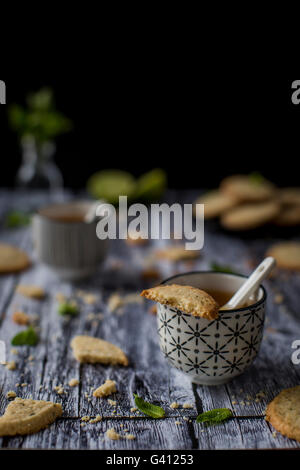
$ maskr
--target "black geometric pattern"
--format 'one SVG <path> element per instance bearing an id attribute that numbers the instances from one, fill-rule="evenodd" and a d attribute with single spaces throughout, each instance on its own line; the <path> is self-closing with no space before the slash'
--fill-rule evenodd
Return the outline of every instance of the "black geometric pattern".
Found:
<path id="1" fill-rule="evenodd" d="M 157 314 L 158 328 L 161 350 L 171 364 L 201 382 L 202 376 L 205 384 L 205 378 L 211 377 L 212 381 L 214 377 L 226 380 L 236 376 L 243 372 L 252 362 L 258 353 L 263 331 L 265 306 L 263 302 L 257 307 L 238 312 L 232 314 L 228 313 L 221 314 L 217 319 L 209 322 L 205 319 L 192 316 L 174 308 L 158 304 Z"/>

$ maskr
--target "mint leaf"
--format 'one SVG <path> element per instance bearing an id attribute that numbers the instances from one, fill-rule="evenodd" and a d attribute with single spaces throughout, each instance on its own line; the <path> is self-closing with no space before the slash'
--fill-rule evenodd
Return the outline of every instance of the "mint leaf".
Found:
<path id="1" fill-rule="evenodd" d="M 15 228 L 29 225 L 31 219 L 30 215 L 24 212 L 17 210 L 13 210 L 6 214 L 5 221 L 5 226 L 9 228 Z"/>
<path id="2" fill-rule="evenodd" d="M 217 263 L 213 262 L 211 264 L 211 269 L 216 272 L 222 272 L 231 274 L 235 274 L 235 273 L 231 267 L 227 265 L 221 265 Z"/>
<path id="3" fill-rule="evenodd" d="M 164 409 L 158 406 L 152 404 L 145 401 L 136 394 L 134 394 L 135 400 L 135 404 L 138 409 L 145 414 L 155 419 L 164 417 L 165 413 Z"/>
<path id="4" fill-rule="evenodd" d="M 80 312 L 76 303 L 72 301 L 68 301 L 70 302 L 64 302 L 59 305 L 58 312 L 61 316 L 69 315 L 73 316 L 78 314 Z"/>
<path id="5" fill-rule="evenodd" d="M 14 336 L 12 340 L 11 339 L 11 344 L 15 346 L 20 346 L 25 345 L 34 346 L 38 343 L 38 339 L 39 339 L 37 334 L 33 327 L 29 327 L 28 329 L 21 332 Z"/>
<path id="6" fill-rule="evenodd" d="M 202 413 L 196 418 L 196 422 L 199 423 L 206 423 L 207 425 L 211 425 L 218 424 L 225 421 L 233 416 L 232 412 L 230 409 L 224 408 L 219 408 L 221 409 L 216 409 Z"/>

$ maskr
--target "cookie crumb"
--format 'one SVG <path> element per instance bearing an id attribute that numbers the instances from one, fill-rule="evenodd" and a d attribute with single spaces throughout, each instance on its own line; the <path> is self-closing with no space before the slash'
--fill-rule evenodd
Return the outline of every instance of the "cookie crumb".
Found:
<path id="1" fill-rule="evenodd" d="M 176 402 L 172 402 L 170 405 L 170 408 L 175 409 L 179 408 L 180 405 Z"/>
<path id="2" fill-rule="evenodd" d="M 11 371 L 15 370 L 17 367 L 16 363 L 15 361 L 11 361 L 6 363 L 6 368 Z"/>
<path id="3" fill-rule="evenodd" d="M 57 394 L 61 395 L 64 394 L 64 389 L 62 385 L 58 385 L 60 386 L 55 386 L 54 389 L 55 390 Z"/>
<path id="4" fill-rule="evenodd" d="M 11 398 L 15 398 L 17 396 L 15 392 L 11 390 L 7 392 L 6 397 L 6 398 L 10 399 Z"/>
<path id="5" fill-rule="evenodd" d="M 87 422 L 91 419 L 90 416 L 86 415 L 82 417 L 81 420 L 83 422 Z"/>
<path id="6" fill-rule="evenodd" d="M 28 325 L 30 321 L 30 319 L 29 315 L 22 311 L 15 311 L 12 316 L 12 321 L 17 324 L 20 325 Z"/>
<path id="7" fill-rule="evenodd" d="M 130 412 L 134 413 L 135 412 L 138 410 L 136 407 L 132 407 L 131 409 L 130 407 Z"/>
<path id="8" fill-rule="evenodd" d="M 114 407 L 117 405 L 117 402 L 114 400 L 109 399 L 107 400 L 110 405 Z"/>
<path id="9" fill-rule="evenodd" d="M 93 396 L 99 398 L 106 397 L 112 394 L 117 392 L 116 383 L 115 381 L 109 379 L 107 380 L 106 380 L 104 384 L 103 384 L 99 387 L 93 392 Z"/>
<path id="10" fill-rule="evenodd" d="M 189 403 L 184 403 L 183 406 L 184 409 L 192 409 L 193 407 L 193 405 Z"/>
<path id="11" fill-rule="evenodd" d="M 125 438 L 129 440 L 132 440 L 137 439 L 135 438 L 137 437 L 132 434 L 127 434 L 126 433 Z"/>
<path id="12" fill-rule="evenodd" d="M 102 416 L 98 414 L 94 419 L 90 419 L 89 422 L 90 424 L 94 424 L 100 422 L 102 420 Z"/>
<path id="13" fill-rule="evenodd" d="M 120 434 L 117 433 L 114 428 L 113 428 L 106 430 L 106 436 L 111 440 L 119 440 L 120 438 Z"/>
<path id="14" fill-rule="evenodd" d="M 25 285 L 19 284 L 16 289 L 16 292 L 26 297 L 36 299 L 41 299 L 45 297 L 45 293 L 44 289 L 39 286 L 31 285 Z"/>
<path id="15" fill-rule="evenodd" d="M 72 379 L 68 382 L 68 383 L 70 387 L 74 387 L 78 385 L 79 385 L 79 380 L 75 378 L 74 378 Z"/>

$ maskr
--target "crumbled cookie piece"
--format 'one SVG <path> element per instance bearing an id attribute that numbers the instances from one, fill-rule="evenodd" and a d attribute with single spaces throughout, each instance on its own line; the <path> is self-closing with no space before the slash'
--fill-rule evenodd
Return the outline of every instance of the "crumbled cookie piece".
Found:
<path id="1" fill-rule="evenodd" d="M 153 300 L 162 304 L 171 306 L 191 315 L 212 320 L 218 317 L 218 313 L 219 307 L 215 300 L 206 292 L 194 287 L 174 284 L 172 285 L 162 285 L 142 291 L 141 295 L 151 300 Z"/>
<path id="2" fill-rule="evenodd" d="M 108 402 L 111 406 L 116 407 L 117 403 L 116 400 L 107 399 L 109 400 L 107 400 Z"/>
<path id="3" fill-rule="evenodd" d="M 137 246 L 143 246 L 147 244 L 148 244 L 149 240 L 147 238 L 143 238 L 140 236 L 135 236 L 135 234 L 131 232 L 132 233 L 128 233 L 128 239 L 127 237 L 126 242 L 128 245 Z"/>
<path id="4" fill-rule="evenodd" d="M 82 417 L 81 420 L 82 422 L 86 422 L 90 421 L 91 417 L 90 419 L 90 416 L 86 415 Z"/>
<path id="5" fill-rule="evenodd" d="M 175 409 L 179 408 L 180 405 L 176 402 L 172 402 L 170 405 L 170 408 Z"/>
<path id="6" fill-rule="evenodd" d="M 58 292 L 57 294 L 56 292 L 55 299 L 60 303 L 64 303 L 66 301 L 67 297 L 65 296 L 66 295 L 60 292 Z"/>
<path id="7" fill-rule="evenodd" d="M 142 280 L 146 281 L 150 280 L 153 281 L 157 281 L 161 278 L 160 273 L 157 269 L 149 267 L 150 268 L 146 268 L 142 271 L 141 276 Z"/>
<path id="8" fill-rule="evenodd" d="M 75 378 L 74 378 L 70 380 L 68 384 L 69 384 L 70 387 L 74 387 L 78 385 L 79 385 L 79 380 Z"/>
<path id="9" fill-rule="evenodd" d="M 22 311 L 15 311 L 12 316 L 12 321 L 15 323 L 19 325 L 28 325 L 30 322 L 30 316 L 24 312 Z"/>
<path id="10" fill-rule="evenodd" d="M 106 430 L 106 436 L 111 440 L 119 440 L 121 436 L 116 432 L 114 428 L 113 428 Z"/>
<path id="11" fill-rule="evenodd" d="M 60 395 L 64 394 L 64 389 L 62 385 L 57 385 L 59 386 L 55 386 L 54 389 L 56 392 L 56 393 Z"/>
<path id="12" fill-rule="evenodd" d="M 36 299 L 42 299 L 45 297 L 45 293 L 44 289 L 39 286 L 31 285 L 27 285 L 19 284 L 16 289 L 16 292 L 26 297 Z"/>
<path id="13" fill-rule="evenodd" d="M 127 434 L 123 437 L 125 437 L 125 439 L 132 440 L 137 439 L 135 438 L 137 437 L 132 434 Z"/>
<path id="14" fill-rule="evenodd" d="M 15 394 L 17 393 L 15 392 L 11 390 L 7 392 L 6 397 L 6 398 L 11 399 L 9 398 L 14 398 L 18 395 Z"/>
<path id="15" fill-rule="evenodd" d="M 184 403 L 183 406 L 184 409 L 192 409 L 193 407 L 193 405 L 189 403 Z"/>
<path id="16" fill-rule="evenodd" d="M 90 419 L 89 424 L 94 424 L 99 422 L 102 421 L 102 416 L 100 415 L 95 415 L 97 416 L 93 419 Z"/>
<path id="17" fill-rule="evenodd" d="M 10 361 L 6 363 L 6 367 L 7 369 L 12 371 L 16 369 L 17 367 L 17 365 L 15 361 Z"/>
<path id="18" fill-rule="evenodd" d="M 75 357 L 79 362 L 111 364 L 111 365 L 120 364 L 126 366 L 128 365 L 128 359 L 122 350 L 118 347 L 113 344 L 103 340 L 96 338 L 88 336 L 81 335 L 73 338 L 71 345 Z"/>
<path id="19" fill-rule="evenodd" d="M 45 401 L 41 401 L 29 399 L 23 399 L 17 397 L 8 405 L 3 416 L 0 419 L 0 436 L 13 436 L 19 434 L 23 435 L 35 433 L 46 427 L 62 415 L 62 408 L 60 404 Z"/>
<path id="20" fill-rule="evenodd" d="M 104 384 L 103 384 L 93 392 L 93 396 L 99 398 L 106 397 L 114 393 L 116 393 L 117 389 L 116 386 L 116 382 L 108 379 L 109 380 L 106 380 Z"/>

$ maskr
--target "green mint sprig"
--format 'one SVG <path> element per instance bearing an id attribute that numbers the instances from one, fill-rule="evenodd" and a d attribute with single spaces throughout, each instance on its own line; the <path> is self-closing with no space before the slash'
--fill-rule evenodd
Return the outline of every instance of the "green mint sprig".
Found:
<path id="1" fill-rule="evenodd" d="M 211 269 L 216 272 L 222 272 L 231 274 L 235 274 L 234 270 L 228 265 L 221 265 L 217 263 L 213 262 L 211 264 Z"/>
<path id="2" fill-rule="evenodd" d="M 135 404 L 138 409 L 143 413 L 155 419 L 162 418 L 165 416 L 165 412 L 163 408 L 157 406 L 145 401 L 140 397 L 136 394 L 134 394 Z"/>
<path id="3" fill-rule="evenodd" d="M 38 336 L 35 330 L 31 325 L 27 330 L 22 331 L 13 337 L 11 341 L 11 344 L 15 346 L 29 345 L 30 346 L 36 346 L 39 340 Z"/>
<path id="4" fill-rule="evenodd" d="M 79 309 L 77 304 L 75 302 L 71 301 L 67 301 L 60 304 L 58 308 L 58 313 L 63 316 L 69 315 L 74 316 L 78 314 L 79 313 Z"/>
<path id="5" fill-rule="evenodd" d="M 199 423 L 204 423 L 209 426 L 209 425 L 213 425 L 221 423 L 232 417 L 233 415 L 231 410 L 226 408 L 222 408 L 218 409 L 215 409 L 205 412 L 201 414 L 196 418 L 196 422 Z"/>

